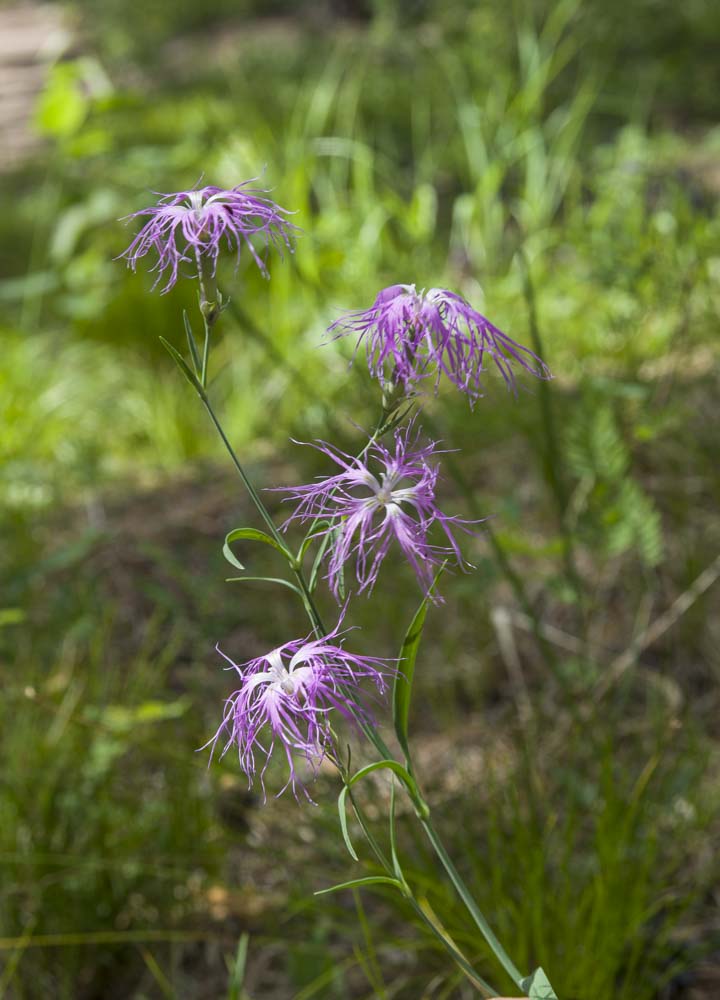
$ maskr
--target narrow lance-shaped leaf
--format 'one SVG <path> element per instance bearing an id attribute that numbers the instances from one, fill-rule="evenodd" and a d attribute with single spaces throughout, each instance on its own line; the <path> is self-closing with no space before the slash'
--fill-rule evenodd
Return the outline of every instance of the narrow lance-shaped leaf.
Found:
<path id="1" fill-rule="evenodd" d="M 417 784 L 406 768 L 401 764 L 394 760 L 387 759 L 378 761 L 365 766 L 348 779 L 338 798 L 338 810 L 343 838 L 349 853 L 354 860 L 359 860 L 358 856 L 350 839 L 347 823 L 346 802 L 348 792 L 352 786 L 374 771 L 385 769 L 389 770 L 399 778 L 405 786 L 417 810 L 421 813 L 427 814 L 427 807 L 423 801 Z"/>
<path id="2" fill-rule="evenodd" d="M 202 393 L 202 388 L 198 380 L 189 367 L 181 355 L 174 346 L 169 343 L 165 338 L 161 337 L 159 339 L 176 363 L 183 374 L 196 391 Z"/>
<path id="3" fill-rule="evenodd" d="M 261 576 L 244 576 L 242 577 L 236 577 L 226 578 L 226 582 L 240 583 L 259 582 L 266 582 L 281 585 L 292 590 L 302 598 L 303 594 L 299 587 L 289 581 L 282 578 Z"/>
<path id="4" fill-rule="evenodd" d="M 186 336 L 196 375 L 199 375 L 201 371 L 201 363 L 199 354 L 187 312 L 183 309 L 183 318 Z"/>
<path id="5" fill-rule="evenodd" d="M 330 538 L 330 533 L 326 533 L 321 540 L 311 571 L 308 585 L 311 593 L 315 590 L 321 566 L 329 544 Z"/>
<path id="6" fill-rule="evenodd" d="M 301 566 L 308 549 L 317 538 L 324 538 L 325 532 L 321 530 L 330 526 L 330 522 L 324 521 L 320 521 L 313 525 L 313 530 L 309 531 L 303 540 L 296 557 L 297 564 Z"/>
<path id="7" fill-rule="evenodd" d="M 409 712 L 416 659 L 419 648 L 426 616 L 433 592 L 444 569 L 444 563 L 437 574 L 428 592 L 421 603 L 405 635 L 400 652 L 398 668 L 393 687 L 393 718 L 395 731 L 408 763 L 410 758 L 408 735 Z"/>
<path id="8" fill-rule="evenodd" d="M 342 836 L 348 852 L 354 861 L 360 861 L 350 838 L 347 821 L 347 813 L 346 802 L 349 786 L 346 785 L 342 788 L 337 801 Z"/>
<path id="9" fill-rule="evenodd" d="M 389 819 L 389 831 L 391 859 L 395 876 L 399 881 L 404 881 L 404 877 L 400 866 L 397 848 L 397 842 L 395 808 L 395 781 L 391 779 Z"/>
<path id="10" fill-rule="evenodd" d="M 404 888 L 399 881 L 388 876 L 368 876 L 346 882 L 321 890 L 315 891 L 314 895 L 321 895 L 341 890 L 381 884 L 384 885 L 391 885 L 402 892 Z"/>
<path id="11" fill-rule="evenodd" d="M 251 540 L 261 542 L 274 548 L 285 556 L 292 565 L 293 559 L 291 553 L 280 543 L 270 535 L 258 529 L 249 527 L 235 529 L 228 533 L 223 544 L 223 554 L 227 561 L 237 568 L 244 570 L 245 566 L 237 560 L 230 546 L 234 542 L 240 540 Z"/>
<path id="12" fill-rule="evenodd" d="M 345 601 L 346 594 L 345 587 L 345 582 L 344 563 L 340 563 L 339 570 L 337 576 L 337 585 L 338 595 L 341 602 Z M 333 539 L 336 544 L 341 541 L 341 528 L 338 524 L 333 530 Z"/>

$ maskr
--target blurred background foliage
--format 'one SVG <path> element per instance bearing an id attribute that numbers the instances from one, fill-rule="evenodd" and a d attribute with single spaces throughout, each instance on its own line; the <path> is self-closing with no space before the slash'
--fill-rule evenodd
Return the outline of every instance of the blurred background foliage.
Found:
<path id="1" fill-rule="evenodd" d="M 463 997 L 473 995 L 399 905 L 385 896 L 311 899 L 312 890 L 357 873 L 338 845 L 333 780 L 321 778 L 315 810 L 282 800 L 258 809 L 230 758 L 208 770 L 200 747 L 214 730 L 228 686 L 211 649 L 217 640 L 239 660 L 306 627 L 289 598 L 224 585 L 221 536 L 251 516 L 197 407 L 158 344 L 161 335 L 182 347 L 181 311 L 197 306 L 191 281 L 162 297 L 117 260 L 135 229 L 117 220 L 152 202 L 155 192 L 259 177 L 304 231 L 295 251 L 264 281 L 247 260 L 222 265 L 221 285 L 233 300 L 219 327 L 212 388 L 230 435 L 264 485 L 304 481 L 323 467 L 288 441 L 323 436 L 350 447 L 375 416 L 377 392 L 360 365 L 348 370 L 349 344 L 324 344 L 323 331 L 341 310 L 369 305 L 379 287 L 400 281 L 456 289 L 524 344 L 538 337 L 555 375 L 548 394 L 527 383 L 515 399 L 492 376 L 474 413 L 448 393 L 427 404 L 426 426 L 459 451 L 445 479 L 446 503 L 473 518 L 493 515 L 470 553 L 477 570 L 448 581 L 446 606 L 433 612 L 418 673 L 414 736 L 444 833 L 518 965 L 547 967 L 563 1000 L 709 1000 L 720 992 L 717 839 L 720 646 L 715 579 L 720 573 L 717 314 L 720 297 L 720 8 L 711 0 L 676 5 L 663 0 L 461 0 L 329 0 L 321 2 L 218 0 L 211 10 L 190 1 L 80 0 L 64 7 L 73 44 L 48 70 L 32 116 L 41 151 L 0 176 L 4 208 L 0 221 L 0 573 L 1 740 L 5 764 L 0 782 L 0 994 L 15 997 Z M 369 649 L 393 656 L 419 597 L 404 567 L 387 572 L 380 602 L 353 606 Z M 426 877 L 425 848 L 406 833 L 407 867 L 460 943 L 492 980 L 491 966 L 443 882 Z"/>

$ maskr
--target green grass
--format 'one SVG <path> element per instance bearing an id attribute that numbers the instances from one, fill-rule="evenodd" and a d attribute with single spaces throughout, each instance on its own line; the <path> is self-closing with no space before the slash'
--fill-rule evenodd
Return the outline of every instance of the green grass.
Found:
<path id="1" fill-rule="evenodd" d="M 168 671 L 178 649 L 166 640 L 164 623 L 147 624 L 141 646 L 129 663 L 112 641 L 113 625 L 88 592 L 84 597 L 85 615 L 54 633 L 60 644 L 54 651 L 35 636 L 42 625 L 34 621 L 14 627 L 13 653 L 4 660 L 8 675 L 2 706 L 3 753 L 12 766 L 5 770 L 0 795 L 0 839 L 4 888 L 0 902 L 0 924 L 6 937 L 20 938 L 18 950 L 3 939 L 5 963 L 1 980 L 3 992 L 11 983 L 21 997 L 47 992 L 59 997 L 77 996 L 80 989 L 124 978 L 134 959 L 133 934 L 149 927 L 160 941 L 195 937 L 190 927 L 183 935 L 182 923 L 197 906 L 195 898 L 219 869 L 222 844 L 214 830 L 210 780 L 198 758 L 192 758 L 194 726 L 187 724 L 192 702 L 186 695 L 168 696 Z M 23 941 L 46 940 L 55 947 L 23 949 Z M 126 988 L 131 991 L 135 976 L 131 971 Z M 95 935 L 106 947 L 91 945 Z"/>

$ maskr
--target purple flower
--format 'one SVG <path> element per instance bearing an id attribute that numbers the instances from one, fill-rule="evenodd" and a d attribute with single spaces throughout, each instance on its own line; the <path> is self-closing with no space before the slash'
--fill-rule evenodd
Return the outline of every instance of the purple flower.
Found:
<path id="1" fill-rule="evenodd" d="M 420 447 L 416 438 L 411 442 L 412 426 L 394 432 L 394 451 L 377 441 L 371 442 L 360 457 L 353 457 L 323 442 L 313 445 L 333 460 L 342 469 L 338 474 L 311 484 L 293 488 L 286 499 L 300 501 L 289 521 L 330 521 L 317 535 L 330 535 L 328 571 L 327 577 L 332 591 L 339 598 L 345 564 L 354 557 L 356 575 L 361 592 L 374 586 L 382 563 L 393 542 L 397 542 L 423 587 L 428 589 L 433 582 L 435 567 L 451 557 L 463 566 L 463 558 L 452 532 L 453 525 L 467 530 L 469 522 L 442 513 L 436 505 L 435 494 L 439 468 L 428 463 L 438 447 L 434 442 Z M 439 546 L 430 543 L 429 532 L 437 523 L 449 545 Z"/>
<path id="2" fill-rule="evenodd" d="M 163 195 L 157 205 L 133 213 L 128 218 L 149 217 L 146 223 L 123 254 L 132 270 L 136 269 L 137 261 L 152 251 L 157 253 L 158 260 L 151 270 L 158 272 L 156 285 L 164 276 L 167 280 L 161 292 L 166 293 L 177 282 L 180 264 L 194 261 L 199 272 L 206 260 L 214 275 L 222 242 L 239 257 L 242 246 L 246 245 L 262 273 L 267 277 L 267 267 L 249 238 L 260 232 L 267 248 L 271 245 L 281 249 L 282 244 L 292 251 L 291 237 L 298 229 L 283 218 L 287 211 L 271 201 L 259 196 L 265 193 L 248 187 L 249 181 L 227 190 L 214 186 Z"/>
<path id="3" fill-rule="evenodd" d="M 222 756 L 233 746 L 237 746 L 241 766 L 251 782 L 256 774 L 256 752 L 263 757 L 259 778 L 264 791 L 264 774 L 276 744 L 281 744 L 289 766 L 289 777 L 280 794 L 290 785 L 297 796 L 298 787 L 308 795 L 297 769 L 297 759 L 305 760 L 314 774 L 334 742 L 329 717 L 334 708 L 347 720 L 371 722 L 371 716 L 359 699 L 358 682 L 369 678 L 381 694 L 386 688 L 385 673 L 392 669 L 383 659 L 352 654 L 343 649 L 341 636 L 342 615 L 336 628 L 325 637 L 318 639 L 307 638 L 290 641 L 260 657 L 239 665 L 221 653 L 240 677 L 242 686 L 226 700 L 223 721 L 210 743 L 213 753 L 219 740 L 226 738 Z M 269 740 L 268 747 L 260 741 L 265 731 Z"/>
<path id="4" fill-rule="evenodd" d="M 486 356 L 495 363 L 509 388 L 515 389 L 514 362 L 538 378 L 551 378 L 550 371 L 539 357 L 504 334 L 457 294 L 438 288 L 417 292 L 415 285 L 394 285 L 380 291 L 372 307 L 368 310 L 349 313 L 330 326 L 329 332 L 336 332 L 337 337 L 352 334 L 358 335 L 357 348 L 365 340 L 369 369 L 374 376 L 382 381 L 388 377 L 408 391 L 426 378 L 434 376 L 436 392 L 443 374 L 473 401 L 481 395 L 480 386 Z"/>

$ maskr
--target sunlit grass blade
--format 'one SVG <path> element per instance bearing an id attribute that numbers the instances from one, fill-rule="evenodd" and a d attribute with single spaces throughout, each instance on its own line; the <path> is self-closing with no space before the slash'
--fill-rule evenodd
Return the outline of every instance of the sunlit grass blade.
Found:
<path id="1" fill-rule="evenodd" d="M 227 1000 L 247 1000 L 248 995 L 243 987 L 245 975 L 249 942 L 249 934 L 246 932 L 241 935 L 239 941 L 235 957 L 231 966 L 228 960 L 230 975 L 228 987 Z"/>

